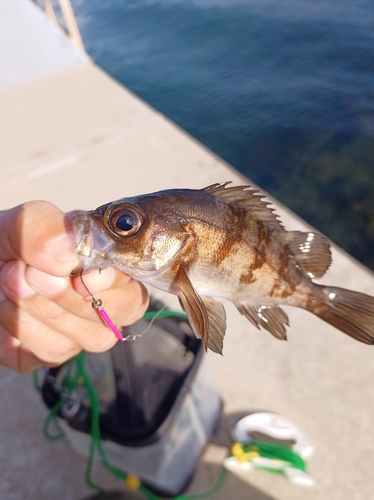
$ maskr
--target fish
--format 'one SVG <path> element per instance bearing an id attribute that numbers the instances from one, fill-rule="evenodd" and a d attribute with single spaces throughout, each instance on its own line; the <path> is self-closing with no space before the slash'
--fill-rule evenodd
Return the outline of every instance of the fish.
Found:
<path id="1" fill-rule="evenodd" d="M 226 312 L 219 299 L 226 299 L 232 302 L 240 313 L 256 327 L 265 329 L 278 339 L 287 340 L 288 315 L 279 305 L 289 305 L 309 311 L 356 340 L 368 344 L 374 344 L 374 298 L 365 294 L 337 287 L 318 284 L 313 281 L 322 277 L 330 266 L 332 258 L 329 241 L 316 231 L 287 231 L 264 194 L 248 185 L 230 186 L 231 182 L 220 182 L 201 189 L 172 189 L 120 199 L 103 205 L 92 211 L 76 213 L 73 220 L 77 251 L 83 265 L 74 274 L 112 266 L 135 279 L 177 296 L 195 335 L 201 339 L 205 347 L 222 354 L 224 336 L 226 331 Z"/>

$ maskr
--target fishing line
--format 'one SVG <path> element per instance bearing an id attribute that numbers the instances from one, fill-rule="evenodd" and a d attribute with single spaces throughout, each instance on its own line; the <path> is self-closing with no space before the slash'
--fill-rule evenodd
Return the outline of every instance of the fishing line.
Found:
<path id="1" fill-rule="evenodd" d="M 107 313 L 102 307 L 102 299 L 96 299 L 90 291 L 84 282 L 83 277 L 83 268 L 81 268 L 80 273 L 80 278 L 82 283 L 92 300 L 92 306 L 100 316 L 104 322 L 113 332 L 118 339 L 122 342 L 125 340 L 120 332 L 116 326 L 111 320 Z"/>
<path id="2" fill-rule="evenodd" d="M 162 317 L 162 312 L 167 308 L 164 305 L 161 309 L 156 312 L 153 312 L 151 317 L 150 316 L 146 317 L 147 313 L 142 317 L 145 319 L 151 318 L 148 325 L 147 328 L 140 333 L 131 335 L 132 334 L 130 334 L 125 337 L 124 336 L 124 341 L 132 341 L 138 338 L 139 338 L 148 332 L 152 326 L 154 322 L 158 317 Z"/>
<path id="3" fill-rule="evenodd" d="M 83 279 L 83 268 L 81 268 L 79 275 L 82 283 L 87 292 L 92 300 L 92 306 L 100 316 L 104 322 L 113 332 L 118 339 L 122 342 L 129 341 L 133 341 L 139 338 L 148 332 L 152 326 L 155 320 L 159 317 L 167 317 L 171 314 L 175 315 L 175 311 L 166 310 L 166 305 L 156 312 L 146 313 L 144 316 L 145 319 L 151 319 L 146 329 L 140 333 L 134 334 L 130 334 L 124 337 L 120 331 L 116 326 L 111 320 L 109 316 L 103 308 L 101 299 L 96 299 L 90 291 L 85 283 Z M 185 313 L 181 313 L 181 316 L 185 317 Z"/>

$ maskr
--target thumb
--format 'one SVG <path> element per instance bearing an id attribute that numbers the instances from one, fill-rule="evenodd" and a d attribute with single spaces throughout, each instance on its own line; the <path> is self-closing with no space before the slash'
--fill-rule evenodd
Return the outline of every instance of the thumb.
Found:
<path id="1" fill-rule="evenodd" d="M 3 263 L 13 260 L 20 260 L 46 273 L 58 276 L 68 276 L 75 267 L 79 266 L 80 260 L 75 252 L 75 245 L 73 232 L 70 221 L 65 214 L 52 204 L 42 201 L 33 201 L 5 211 L 0 212 L 0 232 L 2 236 L 0 240 L 0 259 Z"/>

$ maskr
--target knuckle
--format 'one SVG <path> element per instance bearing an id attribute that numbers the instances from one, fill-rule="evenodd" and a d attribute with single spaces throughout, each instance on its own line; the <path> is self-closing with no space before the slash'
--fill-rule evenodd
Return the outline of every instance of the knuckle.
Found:
<path id="1" fill-rule="evenodd" d="M 34 304 L 36 309 L 35 311 L 40 318 L 45 322 L 50 323 L 54 323 L 63 322 L 69 313 L 55 302 L 47 299 L 48 300 L 36 300 Z"/>

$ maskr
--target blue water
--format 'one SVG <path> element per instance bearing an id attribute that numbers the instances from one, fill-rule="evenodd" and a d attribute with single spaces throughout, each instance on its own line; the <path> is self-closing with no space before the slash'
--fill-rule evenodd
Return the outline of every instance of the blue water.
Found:
<path id="1" fill-rule="evenodd" d="M 364 263 L 374 270 L 374 154 L 374 0 L 94 0 L 74 0 L 73 4 L 87 51 L 95 62 L 133 91 L 295 211 Z"/>

